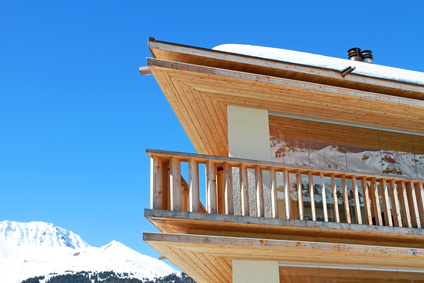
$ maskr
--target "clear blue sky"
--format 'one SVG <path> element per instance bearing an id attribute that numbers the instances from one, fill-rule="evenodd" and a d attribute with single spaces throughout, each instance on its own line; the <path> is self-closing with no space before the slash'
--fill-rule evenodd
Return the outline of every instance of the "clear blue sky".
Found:
<path id="1" fill-rule="evenodd" d="M 146 58 L 151 56 L 147 46 L 149 35 L 160 40 L 208 48 L 225 43 L 237 43 L 275 47 L 345 58 L 347 49 L 354 47 L 373 50 L 375 62 L 379 64 L 424 72 L 424 1 L 163 1 L 0 1 L 0 220 L 27 221 L 45 221 L 73 231 L 94 246 L 100 246 L 116 240 L 140 252 L 157 257 L 157 253 L 141 240 L 141 231 L 156 231 L 143 215 L 143 209 L 149 207 L 149 159 L 145 152 L 146 148 L 193 152 L 195 151 L 153 77 L 142 77 L 137 68 L 146 65 Z"/>

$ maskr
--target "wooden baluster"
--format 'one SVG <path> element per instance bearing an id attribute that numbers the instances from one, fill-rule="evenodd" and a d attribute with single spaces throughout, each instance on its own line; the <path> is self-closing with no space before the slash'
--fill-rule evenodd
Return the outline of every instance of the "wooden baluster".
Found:
<path id="1" fill-rule="evenodd" d="M 241 207 L 242 215 L 245 216 L 249 216 L 249 209 L 248 190 L 248 184 L 247 169 L 246 165 L 242 164 L 239 169 L 240 169 L 240 177 L 241 203 Z"/>
<path id="2" fill-rule="evenodd" d="M 409 207 L 407 195 L 406 186 L 405 181 L 402 180 L 401 183 L 401 191 L 399 195 L 402 209 L 402 219 L 406 227 L 412 228 L 412 224 Z"/>
<path id="3" fill-rule="evenodd" d="M 302 220 L 304 219 L 304 211 L 303 198 L 302 185 L 301 174 L 299 170 L 297 170 L 296 173 L 297 192 L 298 198 L 298 205 L 299 219 Z"/>
<path id="4" fill-rule="evenodd" d="M 233 195 L 232 176 L 232 167 L 229 163 L 225 162 L 224 165 L 224 179 L 225 199 L 225 213 L 228 215 L 233 215 L 234 213 Z"/>
<path id="5" fill-rule="evenodd" d="M 308 173 L 309 191 L 311 202 L 312 221 L 316 221 L 316 215 L 315 202 L 314 191 L 314 187 L 313 176 L 311 172 Z"/>
<path id="6" fill-rule="evenodd" d="M 373 225 L 372 218 L 371 205 L 371 201 L 366 177 L 363 177 L 362 179 L 363 195 L 365 210 L 366 217 L 367 219 L 368 225 Z"/>
<path id="7" fill-rule="evenodd" d="M 182 194 L 181 183 L 181 177 L 180 160 L 173 156 L 170 159 L 170 177 L 169 181 L 170 187 L 170 206 L 171 204 L 170 210 L 175 211 L 181 211 L 181 198 Z"/>
<path id="8" fill-rule="evenodd" d="M 335 221 L 338 223 L 340 223 L 339 209 L 338 206 L 337 190 L 337 186 L 335 180 L 335 174 L 331 174 L 332 193 L 333 199 L 333 208 Z"/>
<path id="9" fill-rule="evenodd" d="M 401 211 L 399 197 L 397 186 L 394 180 L 389 181 L 389 192 L 391 197 L 391 201 L 393 214 L 393 218 L 394 226 L 399 227 L 403 227 L 403 225 L 401 215 Z"/>
<path id="10" fill-rule="evenodd" d="M 199 173 L 198 162 L 192 159 L 189 159 L 189 200 L 190 212 L 200 212 L 200 208 L 199 189 Z"/>
<path id="11" fill-rule="evenodd" d="M 224 173 L 224 169 L 219 167 L 217 167 L 217 183 L 216 181 L 217 187 L 216 186 L 217 194 L 217 213 L 220 214 L 225 214 L 225 192 Z"/>
<path id="12" fill-rule="evenodd" d="M 324 216 L 324 221 L 327 222 L 328 222 L 328 213 L 327 206 L 326 193 L 325 182 L 323 173 L 320 173 L 321 184 L 322 196 L 322 200 Z"/>
<path id="13" fill-rule="evenodd" d="M 152 156 L 151 159 L 151 168 L 150 173 L 151 171 L 150 184 L 150 196 L 151 194 L 150 201 L 150 208 L 153 209 L 163 209 L 163 194 L 165 190 L 162 183 L 163 178 L 162 173 L 163 175 L 162 164 L 162 158 L 156 156 Z"/>
<path id="14" fill-rule="evenodd" d="M 287 170 L 284 170 L 283 174 L 284 176 L 284 187 L 285 199 L 286 217 L 288 219 L 292 219 L 291 208 L 291 201 L 289 185 L 289 174 Z"/>
<path id="15" fill-rule="evenodd" d="M 271 210 L 272 218 L 278 218 L 278 214 L 277 195 L 277 188 L 276 173 L 274 168 L 272 168 L 269 170 L 271 185 Z"/>
<path id="16" fill-rule="evenodd" d="M 390 204 L 389 199 L 389 193 L 388 191 L 386 179 L 382 179 L 380 183 L 381 194 L 383 206 L 384 214 L 384 221 L 386 226 L 388 226 L 392 227 L 393 225 L 391 214 Z"/>
<path id="17" fill-rule="evenodd" d="M 383 224 L 381 213 L 381 208 L 379 198 L 378 188 L 376 180 L 376 178 L 372 178 L 371 185 L 371 198 L 374 209 L 375 216 L 376 222 L 377 225 L 382 226 Z"/>
<path id="18" fill-rule="evenodd" d="M 420 183 L 416 183 L 417 201 L 419 212 L 421 223 L 421 227 L 424 227 L 424 187 L 422 182 L 418 182 Z"/>
<path id="19" fill-rule="evenodd" d="M 257 216 L 260 217 L 264 217 L 264 208 L 263 189 L 263 185 L 262 170 L 259 165 L 256 165 L 255 168 L 255 174 L 256 192 L 256 196 L 257 212 Z"/>
<path id="20" fill-rule="evenodd" d="M 356 212 L 357 224 L 362 224 L 361 206 L 360 205 L 359 195 L 357 181 L 355 176 L 353 176 L 352 179 L 352 185 L 354 194 L 355 212 Z"/>
<path id="21" fill-rule="evenodd" d="M 345 214 L 347 222 L 347 223 L 351 224 L 352 221 L 351 220 L 350 208 L 348 194 L 348 189 L 345 177 L 345 175 L 342 175 L 342 181 L 343 197 Z"/>
<path id="22" fill-rule="evenodd" d="M 411 207 L 411 218 L 413 227 L 417 228 L 421 228 L 421 223 L 419 213 L 417 200 L 414 183 L 412 182 L 413 181 L 409 182 L 409 190 L 407 190 L 408 202 Z"/>
<path id="23" fill-rule="evenodd" d="M 217 194 L 216 187 L 217 171 L 216 164 L 209 160 L 206 165 L 207 169 L 207 197 L 208 195 L 207 202 L 207 207 L 208 213 L 217 213 Z"/>

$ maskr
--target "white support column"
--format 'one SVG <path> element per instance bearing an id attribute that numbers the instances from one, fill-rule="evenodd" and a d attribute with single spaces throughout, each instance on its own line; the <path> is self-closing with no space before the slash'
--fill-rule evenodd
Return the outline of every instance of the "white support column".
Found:
<path id="1" fill-rule="evenodd" d="M 260 282 L 275 283 L 279 283 L 279 267 L 277 261 L 265 261 L 243 260 L 232 260 L 233 279 L 233 283 L 255 283 Z"/>
<path id="2" fill-rule="evenodd" d="M 271 156 L 270 151 L 269 122 L 268 115 L 268 111 L 264 110 L 228 105 L 227 109 L 228 117 L 228 130 L 229 152 L 229 156 L 232 157 L 269 161 Z"/>

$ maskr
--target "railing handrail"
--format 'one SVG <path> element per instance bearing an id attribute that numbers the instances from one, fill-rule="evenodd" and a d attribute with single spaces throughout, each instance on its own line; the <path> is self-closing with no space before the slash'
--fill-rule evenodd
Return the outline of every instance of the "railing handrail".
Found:
<path id="1" fill-rule="evenodd" d="M 242 163 L 248 165 L 248 168 L 253 168 L 257 165 L 261 165 L 261 169 L 280 168 L 293 172 L 299 170 L 304 174 L 311 172 L 317 175 L 324 173 L 325 176 L 331 176 L 331 174 L 335 174 L 337 176 L 344 175 L 350 177 L 366 177 L 367 179 L 371 178 L 391 180 L 404 181 L 423 182 L 424 179 L 406 176 L 392 175 L 376 174 L 365 172 L 359 172 L 355 171 L 331 169 L 332 170 L 311 166 L 286 164 L 279 162 L 268 161 L 248 159 L 233 157 L 228 157 L 209 155 L 171 151 L 152 149 L 146 149 L 146 153 L 150 156 L 153 154 L 164 156 L 178 156 L 179 159 L 184 162 L 188 162 L 188 160 L 193 158 L 200 163 L 204 164 L 211 160 L 215 160 L 223 163 L 227 161 L 230 165 L 237 166 Z"/>

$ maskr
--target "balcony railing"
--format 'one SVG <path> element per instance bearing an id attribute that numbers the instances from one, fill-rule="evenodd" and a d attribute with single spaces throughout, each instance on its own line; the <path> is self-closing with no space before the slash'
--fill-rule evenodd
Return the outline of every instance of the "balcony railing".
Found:
<path id="1" fill-rule="evenodd" d="M 307 167 L 283 165 L 278 163 L 213 156 L 153 150 L 145 150 L 151 158 L 151 208 L 156 209 L 219 214 L 266 217 L 372 225 L 417 228 L 424 227 L 424 180 L 391 176 L 384 176 L 343 171 L 325 170 Z M 205 189 L 206 206 L 204 207 L 200 200 L 200 188 Z M 185 163 L 188 179 L 187 183 L 182 176 L 182 163 Z M 201 185 L 199 180 L 203 178 L 204 175 L 205 184 Z M 199 175 L 200 168 L 204 170 L 204 174 Z"/>

